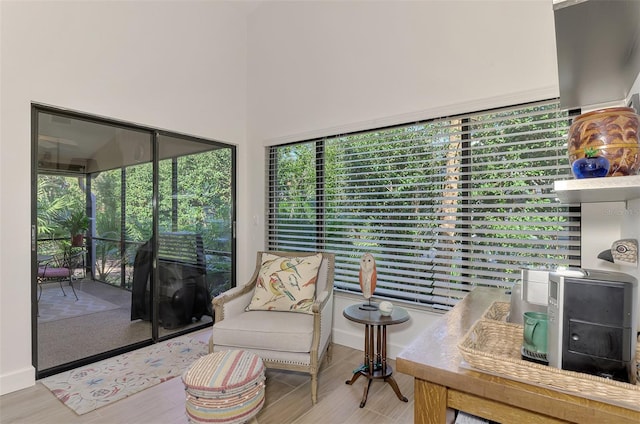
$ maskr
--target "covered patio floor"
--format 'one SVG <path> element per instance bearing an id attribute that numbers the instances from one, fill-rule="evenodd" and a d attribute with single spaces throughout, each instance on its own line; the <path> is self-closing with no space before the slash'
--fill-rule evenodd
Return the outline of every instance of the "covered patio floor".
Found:
<path id="1" fill-rule="evenodd" d="M 68 296 L 64 296 L 58 283 L 44 284 L 43 295 L 39 302 L 39 314 L 37 327 L 38 341 L 38 371 L 44 370 L 103 353 L 129 345 L 151 339 L 151 322 L 140 320 L 131 321 L 131 292 L 108 284 L 88 279 L 80 279 L 73 282 L 78 296 L 77 302 L 70 287 L 64 282 L 63 287 Z M 161 337 L 212 322 L 212 317 L 205 315 L 200 321 L 171 330 L 159 327 L 159 336 Z"/>

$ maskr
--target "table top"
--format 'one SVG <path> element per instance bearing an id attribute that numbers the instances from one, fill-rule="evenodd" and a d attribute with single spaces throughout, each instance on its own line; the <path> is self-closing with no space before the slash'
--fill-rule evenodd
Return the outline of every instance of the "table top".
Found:
<path id="1" fill-rule="evenodd" d="M 491 305 L 495 301 L 508 302 L 510 298 L 503 289 L 495 288 L 477 287 L 452 309 L 427 328 L 408 346 L 396 358 L 396 370 L 411 375 L 418 379 L 473 394 L 480 397 L 508 403 L 513 406 L 547 415 L 564 417 L 564 419 L 577 422 L 633 422 L 637 423 L 640 412 L 606 402 L 599 401 L 494 375 L 477 371 L 463 365 L 463 359 L 457 347 L 467 332 Z"/>
<path id="2" fill-rule="evenodd" d="M 408 321 L 410 317 L 406 309 L 394 305 L 392 312 L 390 316 L 383 316 L 378 309 L 372 310 L 360 309 L 366 303 L 360 303 L 358 304 L 351 305 L 344 309 L 343 316 L 349 320 L 363 324 L 372 325 L 390 325 L 402 323 Z"/>

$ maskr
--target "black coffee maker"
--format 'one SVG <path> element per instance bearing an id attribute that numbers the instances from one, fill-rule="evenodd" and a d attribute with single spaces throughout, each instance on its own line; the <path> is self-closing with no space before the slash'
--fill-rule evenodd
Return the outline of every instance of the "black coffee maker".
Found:
<path id="1" fill-rule="evenodd" d="M 570 277 L 552 273 L 549 277 L 548 330 L 548 365 L 567 370 L 581 372 L 635 384 L 637 379 L 636 360 L 638 292 L 638 283 L 635 277 L 623 273 L 592 270 L 585 269 L 582 277 Z"/>

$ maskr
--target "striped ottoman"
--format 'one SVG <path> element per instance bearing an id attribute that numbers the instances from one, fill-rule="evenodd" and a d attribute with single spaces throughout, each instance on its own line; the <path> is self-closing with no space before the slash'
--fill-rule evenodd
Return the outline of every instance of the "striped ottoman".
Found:
<path id="1" fill-rule="evenodd" d="M 190 423 L 213 423 L 236 424 L 243 423 L 249 420 L 258 413 L 264 404 L 265 390 L 265 384 L 264 365 L 261 358 L 254 354 L 243 350 L 231 350 L 212 353 L 198 359 L 186 370 L 182 377 L 186 392 L 186 413 Z"/>

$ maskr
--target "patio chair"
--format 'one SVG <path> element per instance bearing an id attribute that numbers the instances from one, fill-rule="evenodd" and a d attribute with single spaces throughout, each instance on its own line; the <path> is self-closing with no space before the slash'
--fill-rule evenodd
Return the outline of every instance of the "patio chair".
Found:
<path id="1" fill-rule="evenodd" d="M 58 282 L 62 291 L 64 296 L 66 296 L 62 283 L 67 280 L 71 288 L 77 301 L 79 299 L 73 285 L 73 278 L 75 270 L 82 266 L 84 258 L 84 251 L 72 253 L 68 252 L 60 254 L 54 254 L 50 259 L 39 264 L 38 271 L 38 285 L 39 289 L 38 302 L 42 294 L 42 284 L 50 282 Z"/>
<path id="2" fill-rule="evenodd" d="M 253 275 L 247 284 L 235 287 L 217 296 L 213 300 L 215 322 L 212 331 L 209 352 L 217 352 L 223 350 L 245 350 L 260 356 L 267 368 L 304 372 L 311 375 L 311 400 L 314 405 L 317 400 L 318 382 L 317 378 L 320 366 L 325 355 L 330 361 L 332 337 L 334 266 L 334 254 L 322 253 L 319 259 L 315 253 L 285 252 L 258 252 L 256 267 Z"/>

